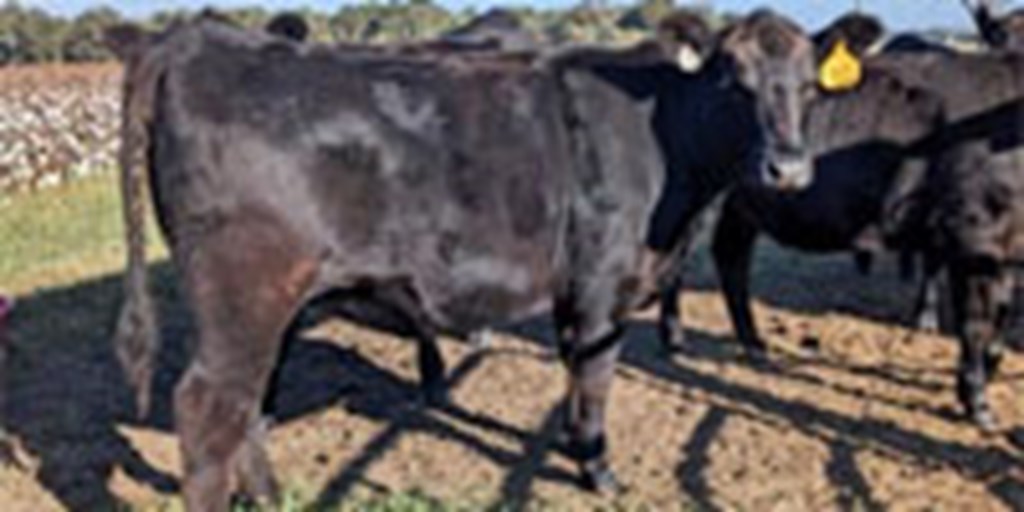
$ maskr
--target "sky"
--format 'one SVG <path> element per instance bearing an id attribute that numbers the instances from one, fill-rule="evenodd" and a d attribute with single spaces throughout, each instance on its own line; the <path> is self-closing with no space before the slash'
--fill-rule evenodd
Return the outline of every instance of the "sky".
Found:
<path id="1" fill-rule="evenodd" d="M 87 8 L 101 4 L 111 5 L 127 15 L 135 17 L 147 15 L 156 10 L 175 8 L 197 8 L 207 5 L 226 7 L 245 5 L 258 5 L 271 10 L 307 6 L 331 12 L 346 3 L 357 3 L 350 0 L 23 0 L 19 3 L 39 6 L 58 14 L 73 15 Z M 970 20 L 960 0 L 861 0 L 863 9 L 882 17 L 890 28 L 900 30 L 938 28 L 970 28 Z M 811 29 L 823 26 L 830 20 L 853 7 L 856 0 L 701 0 L 720 10 L 743 12 L 759 6 L 769 6 L 790 16 Z M 578 0 L 506 0 L 475 2 L 464 0 L 434 0 L 448 8 L 457 8 L 472 6 L 481 9 L 496 5 L 530 5 L 540 7 L 563 7 L 579 3 Z M 1024 0 L 1003 0 L 1005 7 L 1024 5 Z M 677 0 L 677 4 L 684 5 L 692 0 Z M 612 3 L 630 3 L 619 0 Z"/>

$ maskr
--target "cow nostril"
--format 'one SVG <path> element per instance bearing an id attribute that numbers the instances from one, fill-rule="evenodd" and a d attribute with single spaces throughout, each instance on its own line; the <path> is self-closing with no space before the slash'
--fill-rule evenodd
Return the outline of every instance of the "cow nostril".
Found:
<path id="1" fill-rule="evenodd" d="M 974 227 L 980 226 L 983 224 L 983 220 L 978 213 L 968 213 L 965 217 L 965 224 L 969 226 Z"/>

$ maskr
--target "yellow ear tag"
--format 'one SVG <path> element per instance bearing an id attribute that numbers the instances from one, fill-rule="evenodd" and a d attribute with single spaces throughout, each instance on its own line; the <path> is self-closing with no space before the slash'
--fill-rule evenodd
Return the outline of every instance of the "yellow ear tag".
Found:
<path id="1" fill-rule="evenodd" d="M 845 40 L 840 39 L 819 67 L 819 83 L 822 88 L 828 91 L 834 92 L 852 89 L 860 83 L 863 71 L 861 61 L 850 50 Z"/>

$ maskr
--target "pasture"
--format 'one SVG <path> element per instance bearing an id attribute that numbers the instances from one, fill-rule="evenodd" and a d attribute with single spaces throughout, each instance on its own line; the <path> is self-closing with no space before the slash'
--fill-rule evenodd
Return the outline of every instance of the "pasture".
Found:
<path id="1" fill-rule="evenodd" d="M 629 490 L 613 500 L 586 495 L 575 486 L 573 464 L 556 450 L 565 374 L 554 356 L 551 329 L 546 319 L 505 329 L 489 350 L 474 352 L 465 343 L 446 339 L 442 345 L 451 368 L 452 404 L 439 409 L 424 408 L 419 400 L 413 343 L 332 319 L 329 314 L 313 314 L 285 354 L 269 447 L 291 510 L 580 510 L 1023 510 L 1024 494 L 1024 356 L 1012 353 L 989 392 L 1005 430 L 988 437 L 960 418 L 954 391 L 955 341 L 902 328 L 912 302 L 914 287 L 899 282 L 892 262 L 884 262 L 870 278 L 857 275 L 848 257 L 809 257 L 762 243 L 754 272 L 755 312 L 779 365 L 755 368 L 741 359 L 704 246 L 692 261 L 683 307 L 691 344 L 685 352 L 668 357 L 658 346 L 653 310 L 635 316 L 610 405 L 609 428 L 612 461 Z M 177 510 L 179 462 L 170 409 L 171 391 L 184 366 L 191 328 L 188 314 L 177 297 L 174 275 L 160 252 L 153 258 L 163 335 L 154 414 L 142 421 L 130 416 L 131 396 L 121 377 L 109 340 L 119 303 L 123 254 L 116 177 L 109 170 L 62 185 L 0 198 L 0 287 L 19 299 L 13 322 L 13 348 L 6 374 L 10 402 L 1 421 L 12 439 L 13 463 L 0 468 L 0 503 L 5 511 L 80 510 Z"/>

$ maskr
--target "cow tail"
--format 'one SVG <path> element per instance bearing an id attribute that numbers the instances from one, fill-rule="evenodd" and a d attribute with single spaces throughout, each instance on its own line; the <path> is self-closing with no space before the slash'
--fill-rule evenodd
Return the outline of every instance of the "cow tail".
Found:
<path id="1" fill-rule="evenodd" d="M 145 418 L 149 410 L 155 358 L 159 344 L 156 313 L 148 284 L 146 253 L 146 226 L 148 173 L 150 162 L 151 129 L 157 89 L 161 73 L 155 55 L 143 54 L 126 62 L 124 81 L 121 126 L 122 143 L 119 151 L 120 183 L 127 252 L 127 268 L 124 278 L 124 300 L 117 323 L 114 343 L 117 356 L 129 383 L 135 391 L 136 413 Z"/>

